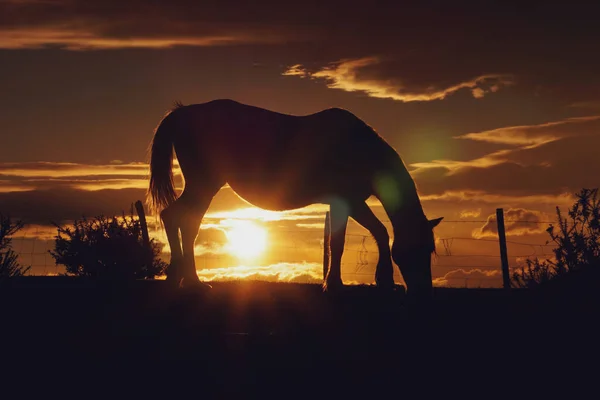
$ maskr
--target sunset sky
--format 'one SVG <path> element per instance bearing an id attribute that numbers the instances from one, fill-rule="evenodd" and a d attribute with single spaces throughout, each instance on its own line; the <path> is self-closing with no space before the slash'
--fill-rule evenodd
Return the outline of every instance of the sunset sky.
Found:
<path id="1" fill-rule="evenodd" d="M 188 105 L 224 97 L 284 113 L 304 115 L 334 106 L 348 109 L 377 130 L 399 152 L 417 184 L 428 218 L 445 217 L 436 230 L 438 253 L 432 270 L 437 285 L 498 286 L 501 282 L 495 223 L 487 220 L 500 207 L 505 209 L 511 266 L 516 266 L 527 255 L 549 254 L 545 222 L 555 220 L 555 206 L 570 207 L 578 190 L 600 186 L 600 95 L 599 6 L 588 2 L 431 2 L 370 2 L 360 5 L 346 1 L 315 2 L 161 1 L 0 0 L 0 212 L 22 219 L 28 224 L 25 239 L 15 241 L 24 254 L 36 254 L 53 243 L 51 221 L 68 222 L 83 215 L 118 214 L 144 195 L 147 184 L 147 148 L 157 123 L 176 100 Z M 286 213 L 270 213 L 253 209 L 225 187 L 214 199 L 197 242 L 197 262 L 201 278 L 256 277 L 285 280 L 319 280 L 322 232 L 325 208 L 319 205 Z M 345 282 L 371 283 L 376 259 L 376 246 L 363 228 L 350 223 L 342 272 Z M 264 236 L 264 251 L 255 255 L 231 251 L 231 244 L 245 231 Z M 55 272 L 51 258 L 30 259 L 38 271 Z M 386 219 L 380 204 L 371 202 L 377 215 Z M 164 241 L 164 234 L 153 226 L 151 235 Z"/>

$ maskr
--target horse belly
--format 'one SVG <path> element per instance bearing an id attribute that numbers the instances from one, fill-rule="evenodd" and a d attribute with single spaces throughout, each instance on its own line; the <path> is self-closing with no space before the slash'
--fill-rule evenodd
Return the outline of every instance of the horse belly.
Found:
<path id="1" fill-rule="evenodd" d="M 229 178 L 227 182 L 236 193 L 245 200 L 255 206 L 264 209 L 277 211 L 301 208 L 317 202 L 319 199 L 318 190 L 307 190 L 292 179 L 288 180 L 279 176 L 272 171 L 268 171 L 263 174 L 237 174 Z"/>

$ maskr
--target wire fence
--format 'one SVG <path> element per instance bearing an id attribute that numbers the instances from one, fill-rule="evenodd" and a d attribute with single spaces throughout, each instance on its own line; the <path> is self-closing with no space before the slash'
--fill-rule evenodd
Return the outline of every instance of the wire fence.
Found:
<path id="1" fill-rule="evenodd" d="M 238 277 L 260 278 L 265 276 L 271 280 L 289 280 L 295 278 L 294 274 L 316 282 L 322 279 L 323 229 L 281 229 L 273 233 L 283 238 L 269 243 L 267 251 L 268 255 L 263 264 L 253 269 L 241 260 L 224 252 L 197 252 L 196 265 L 201 276 L 217 280 L 227 278 L 228 274 Z M 436 252 L 432 258 L 432 273 L 435 286 L 464 287 L 470 288 L 502 286 L 501 260 L 498 238 L 491 229 L 482 236 L 472 235 L 439 235 L 436 239 Z M 58 275 L 65 272 L 64 267 L 56 264 L 49 251 L 54 249 L 56 229 L 52 232 L 52 227 L 36 227 L 23 230 L 13 237 L 12 245 L 22 265 L 31 266 L 28 275 Z M 372 236 L 366 231 L 359 233 L 348 230 L 342 263 L 343 280 L 353 283 L 372 283 L 378 258 L 377 246 Z M 537 232 L 530 235 L 513 236 L 507 227 L 507 244 L 509 267 L 511 272 L 523 265 L 527 259 L 547 259 L 553 257 L 554 245 L 540 238 L 551 221 L 508 220 L 504 222 L 509 227 L 513 224 L 536 227 L 529 232 Z M 482 224 L 490 225 L 490 220 L 443 220 L 438 229 L 445 226 L 444 232 L 452 231 L 457 227 L 471 224 L 481 232 Z M 399 271 L 395 270 L 395 281 L 402 281 Z M 168 260 L 168 254 L 163 254 L 163 259 Z M 239 274 L 242 266 L 244 273 Z"/>

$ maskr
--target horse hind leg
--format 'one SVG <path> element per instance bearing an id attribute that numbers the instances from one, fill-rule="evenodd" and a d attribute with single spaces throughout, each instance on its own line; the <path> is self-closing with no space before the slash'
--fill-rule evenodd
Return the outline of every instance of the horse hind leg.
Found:
<path id="1" fill-rule="evenodd" d="M 180 225 L 183 259 L 180 286 L 202 286 L 210 289 L 210 285 L 201 282 L 198 277 L 196 270 L 194 247 L 202 220 L 211 203 L 212 199 L 222 185 L 207 185 L 200 188 L 187 189 L 181 194 L 180 200 L 182 217 Z"/>
<path id="2" fill-rule="evenodd" d="M 180 221 L 178 201 L 177 200 L 172 204 L 170 205 L 161 212 L 160 215 L 165 231 L 170 249 L 170 261 L 166 273 L 167 277 L 165 281 L 178 285 L 182 278 L 182 270 L 183 256 L 182 249 L 179 237 L 179 221 Z"/>
<path id="3" fill-rule="evenodd" d="M 219 189 L 214 189 L 210 186 L 192 189 L 186 184 L 186 188 L 177 200 L 160 214 L 161 215 L 171 250 L 171 259 L 167 274 L 167 280 L 179 286 L 200 286 L 211 287 L 200 283 L 195 269 L 194 246 L 200 225 L 213 197 Z M 178 236 L 181 231 L 181 242 Z"/>

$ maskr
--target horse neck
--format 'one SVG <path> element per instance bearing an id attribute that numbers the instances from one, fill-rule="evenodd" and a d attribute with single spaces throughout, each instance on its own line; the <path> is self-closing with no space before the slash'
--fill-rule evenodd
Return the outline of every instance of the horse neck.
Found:
<path id="1" fill-rule="evenodd" d="M 383 167 L 378 172 L 375 178 L 375 196 L 379 199 L 391 222 L 394 232 L 401 230 L 410 230 L 412 225 L 422 222 L 426 219 L 418 194 L 415 183 L 407 169 L 397 153 L 395 151 L 384 158 Z"/>
<path id="2" fill-rule="evenodd" d="M 403 190 L 400 195 L 400 204 L 391 206 L 388 203 L 388 207 L 383 201 L 382 204 L 391 221 L 394 232 L 412 230 L 413 226 L 420 223 L 426 219 L 424 212 L 413 181 L 411 180 L 403 180 L 399 185 Z"/>

